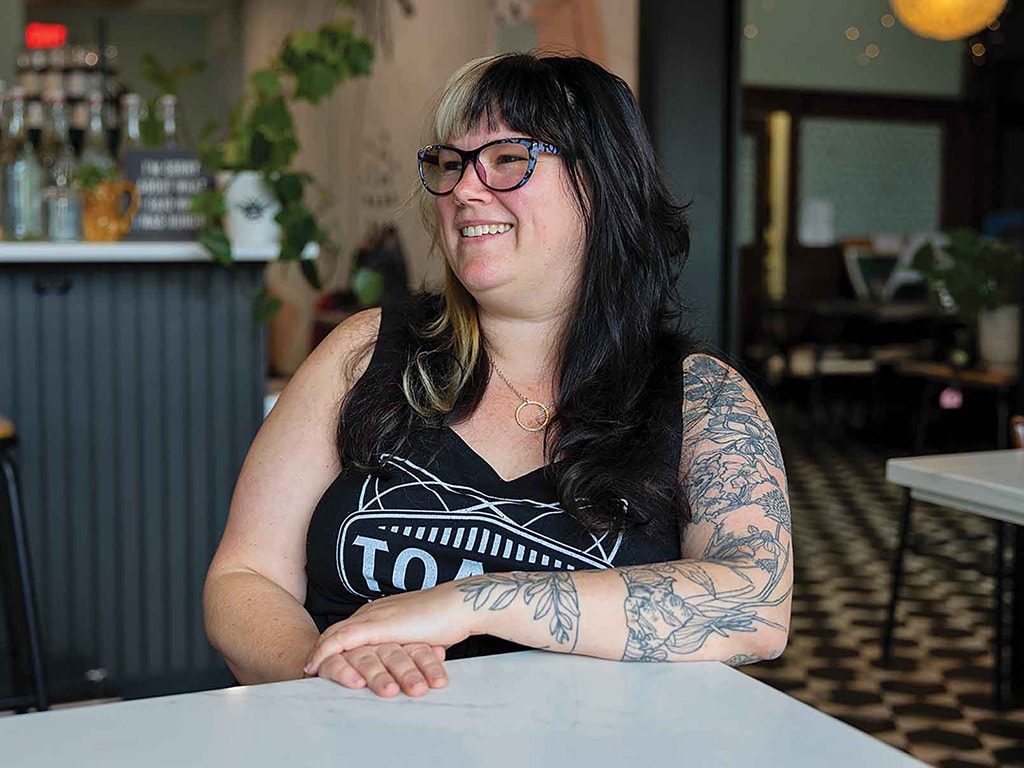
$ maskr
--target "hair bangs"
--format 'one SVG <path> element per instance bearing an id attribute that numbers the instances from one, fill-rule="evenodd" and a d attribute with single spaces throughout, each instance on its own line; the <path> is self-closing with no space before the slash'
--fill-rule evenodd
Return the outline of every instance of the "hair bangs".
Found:
<path id="1" fill-rule="evenodd" d="M 563 146 L 568 138 L 563 127 L 569 124 L 568 114 L 571 98 L 559 83 L 554 73 L 544 60 L 525 54 L 512 53 L 477 59 L 465 65 L 452 76 L 441 95 L 434 115 L 433 132 L 426 143 L 443 143 L 483 126 L 494 131 L 503 123 L 514 132 Z"/>

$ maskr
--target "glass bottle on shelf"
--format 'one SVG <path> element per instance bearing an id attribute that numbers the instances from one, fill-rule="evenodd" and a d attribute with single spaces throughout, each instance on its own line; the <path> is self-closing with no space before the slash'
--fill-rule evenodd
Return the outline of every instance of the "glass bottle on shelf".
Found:
<path id="1" fill-rule="evenodd" d="M 104 171 L 114 168 L 114 160 L 109 149 L 107 133 L 105 128 L 103 111 L 104 107 L 104 100 L 101 92 L 95 91 L 90 94 L 88 103 L 89 109 L 88 118 L 80 161 L 82 165 L 93 165 Z"/>
<path id="2" fill-rule="evenodd" d="M 71 48 L 70 57 L 70 66 L 68 70 L 66 91 L 69 98 L 76 99 L 84 99 L 87 94 L 87 78 L 85 58 L 87 52 L 83 46 L 78 45 Z"/>
<path id="3" fill-rule="evenodd" d="M 119 78 L 118 53 L 117 45 L 107 45 L 102 51 L 100 67 L 104 77 L 104 93 L 107 105 L 107 124 L 114 126 L 119 125 L 124 121 L 120 111 L 121 99 L 126 91 Z"/>
<path id="4" fill-rule="evenodd" d="M 31 75 L 28 79 L 32 87 L 25 90 L 25 100 L 27 112 L 27 122 L 29 129 L 41 127 L 43 120 L 41 98 L 49 70 L 49 56 L 45 50 L 38 49 L 30 51 L 29 56 Z"/>
<path id="5" fill-rule="evenodd" d="M 0 175 L 2 179 L 4 236 L 9 240 L 30 240 L 42 238 L 44 229 L 43 222 L 43 171 L 28 135 L 25 92 L 20 88 L 14 88 L 10 93 L 7 126 L 0 149 Z"/>
<path id="6" fill-rule="evenodd" d="M 126 155 L 130 151 L 142 148 L 141 130 L 142 108 L 142 100 L 140 95 L 135 93 L 127 93 L 122 98 L 122 123 L 119 141 L 117 157 L 118 164 L 123 170 Z"/>
<path id="7" fill-rule="evenodd" d="M 62 92 L 51 90 L 43 94 L 43 103 L 47 114 L 39 137 L 38 150 L 39 161 L 44 171 L 44 177 L 48 177 L 56 160 L 59 145 L 59 141 L 55 127 L 55 117 L 59 119 L 64 111 L 64 97 Z"/>
<path id="8" fill-rule="evenodd" d="M 178 149 L 177 120 L 176 112 L 177 110 L 177 97 L 172 94 L 164 94 L 160 99 L 160 114 L 164 137 L 163 146 L 166 149 Z"/>
<path id="9" fill-rule="evenodd" d="M 39 152 L 46 187 L 43 194 L 48 237 L 53 241 L 66 242 L 79 240 L 81 229 L 81 200 L 73 185 L 76 161 L 70 141 L 68 123 L 63 92 L 56 91 L 45 95 L 49 108 L 49 118 L 45 124 Z"/>
<path id="10" fill-rule="evenodd" d="M 84 54 L 85 70 L 85 90 L 86 94 L 91 94 L 95 92 L 103 93 L 105 89 L 105 80 L 101 65 L 99 53 L 95 47 L 87 47 Z"/>
<path id="11" fill-rule="evenodd" d="M 38 94 L 40 89 L 39 75 L 33 66 L 31 57 L 28 51 L 24 51 L 17 56 L 17 83 L 24 89 L 27 96 L 32 96 Z"/>
<path id="12" fill-rule="evenodd" d="M 65 79 L 66 65 L 67 63 L 65 49 L 61 47 L 49 49 L 49 62 L 42 88 L 44 96 L 47 92 L 58 91 L 64 91 L 66 86 Z"/>

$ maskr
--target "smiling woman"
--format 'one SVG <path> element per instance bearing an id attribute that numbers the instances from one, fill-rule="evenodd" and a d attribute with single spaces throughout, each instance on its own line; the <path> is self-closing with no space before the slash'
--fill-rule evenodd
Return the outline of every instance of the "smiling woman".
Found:
<path id="1" fill-rule="evenodd" d="M 224 539 L 210 568 L 205 595 L 208 634 L 243 683 L 315 674 L 383 695 L 419 695 L 447 683 L 444 659 L 532 647 L 626 661 L 722 660 L 736 665 L 776 656 L 786 647 L 792 582 L 791 530 L 785 472 L 774 431 L 752 389 L 735 371 L 679 332 L 675 288 L 690 243 L 686 219 L 663 182 L 635 100 L 623 81 L 587 59 L 512 54 L 471 62 L 454 75 L 442 93 L 418 159 L 425 222 L 447 266 L 444 294 L 420 297 L 402 309 L 361 313 L 338 328 L 302 366 L 257 436 L 239 478 Z"/>

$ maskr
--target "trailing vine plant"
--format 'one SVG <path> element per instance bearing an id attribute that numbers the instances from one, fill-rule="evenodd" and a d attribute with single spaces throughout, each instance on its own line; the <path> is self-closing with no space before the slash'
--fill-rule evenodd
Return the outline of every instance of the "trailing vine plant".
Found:
<path id="1" fill-rule="evenodd" d="M 307 203 L 307 188 L 317 185 L 312 174 L 292 168 L 300 144 L 290 104 L 300 101 L 316 105 L 333 93 L 337 86 L 348 79 L 369 74 L 374 56 L 374 44 L 354 31 L 352 20 L 325 24 L 316 30 L 290 33 L 267 66 L 250 74 L 247 98 L 233 106 L 225 132 L 216 122 L 205 126 L 197 150 L 206 171 L 258 171 L 281 206 L 275 218 L 282 231 L 279 260 L 299 263 L 307 281 L 315 290 L 322 290 L 321 280 L 314 260 L 302 259 L 303 250 L 311 243 L 327 245 L 331 239 L 320 223 L 316 210 Z M 231 245 L 221 223 L 226 212 L 223 191 L 213 188 L 199 192 L 192 200 L 191 209 L 205 218 L 198 240 L 217 262 L 227 265 L 233 263 Z M 258 320 L 264 321 L 275 313 L 280 303 L 263 293 L 253 308 Z"/>

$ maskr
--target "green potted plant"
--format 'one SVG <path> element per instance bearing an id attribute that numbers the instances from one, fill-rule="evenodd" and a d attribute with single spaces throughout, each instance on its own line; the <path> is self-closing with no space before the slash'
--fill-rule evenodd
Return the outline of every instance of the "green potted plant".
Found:
<path id="1" fill-rule="evenodd" d="M 955 229 L 946 233 L 949 242 L 937 248 L 928 242 L 915 255 L 912 266 L 928 281 L 933 299 L 940 311 L 956 314 L 967 326 L 977 327 L 978 341 L 978 357 L 988 370 L 1014 370 L 1017 366 L 1021 304 L 1024 299 L 1024 252 L 1008 243 L 982 235 L 972 229 Z"/>
<path id="2" fill-rule="evenodd" d="M 328 23 L 316 30 L 291 33 L 266 67 L 250 74 L 248 98 L 234 106 L 226 129 L 216 141 L 211 140 L 221 129 L 215 123 L 204 128 L 198 150 L 205 169 L 217 174 L 218 186 L 195 195 L 191 208 L 206 218 L 199 239 L 215 260 L 228 265 L 232 260 L 232 246 L 277 244 L 281 260 L 300 262 L 306 280 L 319 291 L 321 285 L 315 262 L 301 257 L 309 243 L 326 243 L 328 236 L 306 198 L 307 187 L 316 183 L 311 174 L 293 169 L 293 161 L 300 147 L 291 107 L 297 101 L 315 105 L 332 93 L 339 84 L 352 77 L 369 74 L 375 50 L 371 42 L 355 33 L 352 22 Z M 273 314 L 274 306 L 271 302 L 259 314 Z"/>
<path id="3" fill-rule="evenodd" d="M 160 147 L 164 141 L 164 129 L 158 106 L 162 95 L 172 95 L 180 99 L 182 85 L 188 80 L 202 73 L 206 68 L 206 62 L 198 59 L 172 68 L 166 68 L 152 53 L 144 53 L 140 60 L 142 78 L 156 89 L 157 96 L 144 101 L 141 113 L 140 136 L 143 147 Z M 186 146 L 192 146 L 192 141 L 185 115 L 180 113 L 177 117 L 177 129 L 181 142 Z"/>

